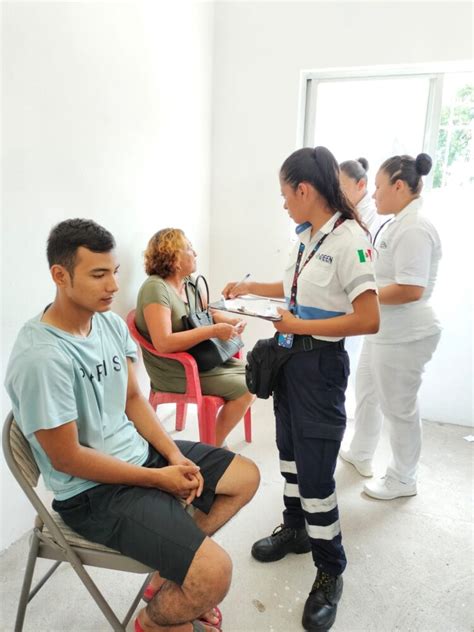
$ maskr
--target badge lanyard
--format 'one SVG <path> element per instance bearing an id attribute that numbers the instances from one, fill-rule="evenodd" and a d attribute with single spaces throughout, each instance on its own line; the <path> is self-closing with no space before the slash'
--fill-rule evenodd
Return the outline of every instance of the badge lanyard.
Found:
<path id="1" fill-rule="evenodd" d="M 375 247 L 376 240 L 378 236 L 384 227 L 394 219 L 393 217 L 384 222 L 378 229 L 375 234 L 375 235 L 372 241 L 372 245 Z"/>
<path id="2" fill-rule="evenodd" d="M 322 236 L 306 259 L 300 271 L 301 260 L 306 246 L 302 243 L 300 243 L 294 274 L 291 290 L 289 306 L 289 310 L 292 314 L 295 312 L 297 288 L 298 279 L 305 267 L 317 252 L 326 238 L 331 233 L 340 225 L 345 221 L 345 218 L 339 217 L 335 223 L 330 233 L 327 233 Z"/>

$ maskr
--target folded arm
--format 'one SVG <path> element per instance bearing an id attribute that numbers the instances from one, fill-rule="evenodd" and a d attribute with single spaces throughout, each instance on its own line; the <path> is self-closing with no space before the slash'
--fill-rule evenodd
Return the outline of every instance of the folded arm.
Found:
<path id="1" fill-rule="evenodd" d="M 136 485 L 148 487 L 157 486 L 156 470 L 151 469 L 124 462 L 116 458 L 80 444 L 76 421 L 71 421 L 56 428 L 36 431 L 35 436 L 56 470 L 67 474 L 100 483 L 106 483 Z"/>
<path id="2" fill-rule="evenodd" d="M 80 443 L 76 421 L 74 420 L 52 429 L 43 429 L 35 432 L 36 438 L 56 470 L 74 476 L 100 483 L 121 484 L 158 488 L 184 498 L 194 497 L 202 488 L 202 479 L 198 467 L 185 458 L 161 425 L 150 405 L 140 392 L 131 360 L 128 359 L 129 378 L 127 391 L 126 414 L 135 425 L 138 431 L 157 451 L 163 455 L 170 465 L 162 468 L 148 468 L 126 462 Z"/>

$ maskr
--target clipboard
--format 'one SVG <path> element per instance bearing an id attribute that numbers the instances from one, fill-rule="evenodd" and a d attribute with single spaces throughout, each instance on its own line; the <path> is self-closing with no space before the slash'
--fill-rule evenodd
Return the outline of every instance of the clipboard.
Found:
<path id="1" fill-rule="evenodd" d="M 274 322 L 282 320 L 282 318 L 277 312 L 277 307 L 285 307 L 287 302 L 283 299 L 272 299 L 251 295 L 244 295 L 235 299 L 224 299 L 222 298 L 218 301 L 209 304 L 210 308 L 237 314 L 241 316 L 255 317 Z"/>

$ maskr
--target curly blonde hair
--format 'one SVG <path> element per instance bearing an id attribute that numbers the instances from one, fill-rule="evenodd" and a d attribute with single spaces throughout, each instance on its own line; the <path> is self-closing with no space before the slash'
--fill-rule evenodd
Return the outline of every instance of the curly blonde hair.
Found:
<path id="1" fill-rule="evenodd" d="M 170 228 L 166 228 L 159 231 L 153 235 L 148 244 L 144 254 L 145 266 L 145 270 L 148 275 L 157 275 L 162 278 L 166 278 L 173 274 L 176 270 L 176 265 L 179 251 L 186 248 L 186 238 L 182 229 Z"/>

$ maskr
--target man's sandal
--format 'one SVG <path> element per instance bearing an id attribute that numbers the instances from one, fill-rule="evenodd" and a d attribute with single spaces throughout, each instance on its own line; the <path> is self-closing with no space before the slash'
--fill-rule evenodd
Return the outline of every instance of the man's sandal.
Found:
<path id="1" fill-rule="evenodd" d="M 201 617 L 197 620 L 205 624 L 213 626 L 218 629 L 221 629 L 223 617 L 220 610 L 217 606 L 212 609 L 217 619 L 217 623 L 213 623 Z M 157 589 L 150 584 L 148 584 L 143 593 L 142 598 L 148 604 L 159 591 L 161 587 Z"/>
<path id="2" fill-rule="evenodd" d="M 217 623 L 213 623 L 209 621 L 202 617 L 200 617 L 196 620 L 207 625 L 215 628 L 221 631 L 222 627 L 223 615 L 219 608 L 216 606 L 211 609 L 217 619 Z"/>
<path id="3" fill-rule="evenodd" d="M 151 583 L 146 586 L 146 587 L 142 595 L 142 600 L 148 603 L 152 600 L 154 596 L 158 593 L 161 588 L 161 587 L 157 589 L 151 585 Z"/>
<path id="4" fill-rule="evenodd" d="M 217 630 L 221 628 L 217 628 L 211 624 L 207 623 L 207 626 L 199 620 L 195 620 L 191 622 L 193 627 L 192 628 L 193 632 L 208 632 L 208 626 Z M 138 617 L 134 623 L 134 628 L 135 632 L 144 632 L 139 622 Z"/>

